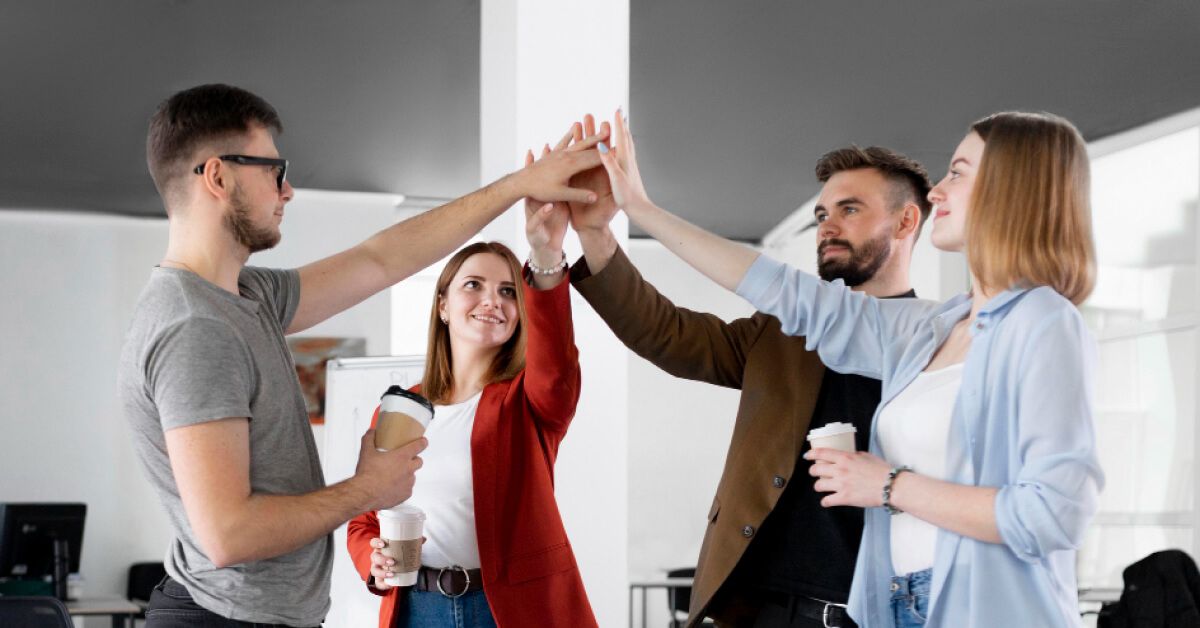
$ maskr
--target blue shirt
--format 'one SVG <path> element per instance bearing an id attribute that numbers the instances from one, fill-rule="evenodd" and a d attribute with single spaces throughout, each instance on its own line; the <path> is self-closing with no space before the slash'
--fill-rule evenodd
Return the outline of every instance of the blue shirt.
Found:
<path id="1" fill-rule="evenodd" d="M 990 300 L 977 315 L 950 426 L 945 480 L 967 485 L 998 488 L 994 516 L 1003 544 L 992 544 L 939 529 L 935 551 L 928 626 L 1080 626 L 1075 571 L 1076 551 L 1095 512 L 1104 480 L 1095 449 L 1092 400 L 1097 348 L 1076 307 L 1049 287 L 1007 290 Z M 971 297 L 962 294 L 943 304 L 913 299 L 883 300 L 849 290 L 841 281 L 825 282 L 761 255 L 736 290 L 759 310 L 779 317 L 785 333 L 805 336 L 808 349 L 817 351 L 828 368 L 883 380 L 882 401 L 875 415 L 922 372 L 955 325 L 970 313 Z M 891 576 L 890 517 L 883 508 L 868 508 L 849 603 L 850 615 L 864 628 L 892 626 L 889 585 Z M 869 450 L 882 455 L 874 426 Z"/>

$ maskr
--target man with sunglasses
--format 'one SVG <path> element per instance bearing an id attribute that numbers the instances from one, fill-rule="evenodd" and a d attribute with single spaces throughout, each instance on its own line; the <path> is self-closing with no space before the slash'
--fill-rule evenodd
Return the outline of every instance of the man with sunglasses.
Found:
<path id="1" fill-rule="evenodd" d="M 316 626 L 328 611 L 333 529 L 357 514 L 398 504 L 410 495 L 424 440 L 394 451 L 376 452 L 371 431 L 364 436 L 355 476 L 326 487 L 285 336 L 307 329 L 443 258 L 522 197 L 590 203 L 595 194 L 567 186 L 571 175 L 599 165 L 594 136 L 567 147 L 567 141 L 542 159 L 471 194 L 379 232 L 357 246 L 292 271 L 245 266 L 249 255 L 278 244 L 283 210 L 294 194 L 272 136 L 283 129 L 275 109 L 256 95 L 227 85 L 203 85 L 175 94 L 161 105 L 149 123 L 146 160 L 170 221 L 167 251 L 142 293 L 125 341 L 119 372 L 119 389 L 137 453 L 169 516 L 174 535 L 165 563 L 168 576 L 153 593 L 147 616 L 148 627 L 273 625 Z"/>

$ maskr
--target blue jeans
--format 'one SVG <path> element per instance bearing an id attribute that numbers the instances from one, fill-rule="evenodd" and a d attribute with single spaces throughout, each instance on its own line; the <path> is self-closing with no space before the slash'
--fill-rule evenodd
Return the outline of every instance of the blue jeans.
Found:
<path id="1" fill-rule="evenodd" d="M 484 591 L 469 592 L 457 598 L 450 598 L 438 592 L 419 591 L 414 588 L 409 590 L 407 612 L 401 612 L 395 623 L 396 628 L 496 628 Z"/>
<path id="2" fill-rule="evenodd" d="M 891 583 L 891 605 L 896 628 L 924 628 L 928 616 L 931 581 L 931 568 L 901 576 L 893 577 Z"/>

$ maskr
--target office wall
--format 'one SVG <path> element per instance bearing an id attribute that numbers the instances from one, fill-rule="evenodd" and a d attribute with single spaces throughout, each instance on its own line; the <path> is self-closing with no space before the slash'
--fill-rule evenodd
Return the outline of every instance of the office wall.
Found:
<path id="1" fill-rule="evenodd" d="M 707 384 L 674 378 L 631 352 L 629 359 L 629 470 L 628 474 L 629 514 L 629 572 L 631 581 L 662 579 L 669 568 L 695 566 L 707 522 L 706 517 L 722 471 L 736 413 L 739 392 Z M 636 239 L 629 242 L 628 256 L 648 281 L 679 306 L 718 315 L 726 321 L 753 313 L 753 308 L 738 297 L 710 281 L 653 240 Z M 648 593 L 648 625 L 667 625 L 666 594 L 660 589 Z M 640 597 L 633 608 L 640 614 Z"/>
<path id="2" fill-rule="evenodd" d="M 0 448 L 0 501 L 86 501 L 89 509 L 81 560 L 85 595 L 123 595 L 128 566 L 133 562 L 161 560 L 168 541 L 167 522 L 137 463 L 116 395 L 116 368 L 125 327 L 150 268 L 160 258 L 166 238 L 166 221 L 64 213 L 0 211 L 0 291 L 8 305 L 0 310 L 0 397 L 4 402 Z"/>

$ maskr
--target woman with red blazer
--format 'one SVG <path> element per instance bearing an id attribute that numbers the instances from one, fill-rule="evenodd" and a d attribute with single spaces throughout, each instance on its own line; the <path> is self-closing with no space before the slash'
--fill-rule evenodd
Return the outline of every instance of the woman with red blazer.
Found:
<path id="1" fill-rule="evenodd" d="M 375 512 L 363 513 L 348 524 L 348 547 L 357 570 L 370 591 L 382 597 L 379 628 L 474 626 L 508 628 L 597 626 L 554 497 L 554 464 L 559 446 L 574 414 L 581 384 L 562 246 L 568 219 L 566 207 L 532 201 L 526 203 L 527 233 L 532 249 L 525 274 L 513 253 L 500 243 L 474 243 L 453 256 L 439 277 L 430 325 L 429 349 L 421 393 L 435 403 L 435 416 L 426 434 L 430 443 L 409 502 L 427 511 L 421 570 L 415 587 L 391 588 L 382 581 L 391 574 L 392 560 L 380 553 L 379 526 Z"/>

